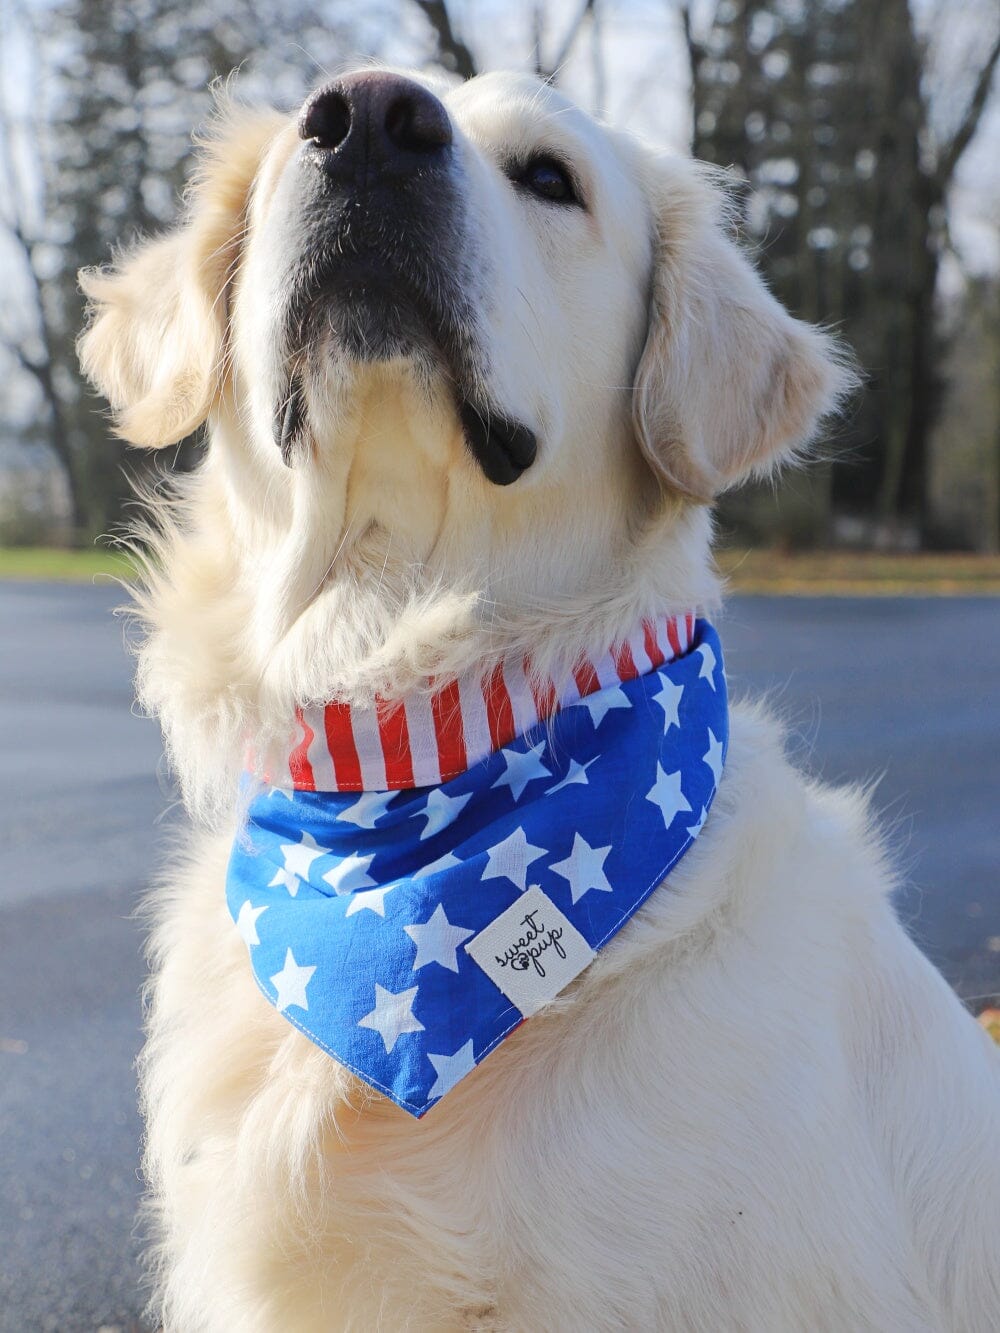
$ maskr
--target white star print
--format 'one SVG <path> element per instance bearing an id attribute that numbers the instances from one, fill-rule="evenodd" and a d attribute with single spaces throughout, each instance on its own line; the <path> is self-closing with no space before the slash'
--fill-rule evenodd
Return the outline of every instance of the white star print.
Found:
<path id="1" fill-rule="evenodd" d="M 723 750 L 722 743 L 715 736 L 710 727 L 708 731 L 709 749 L 702 757 L 703 762 L 709 766 L 717 786 L 721 776 L 723 761 Z"/>
<path id="2" fill-rule="evenodd" d="M 668 731 L 671 726 L 680 726 L 679 719 L 679 707 L 684 691 L 684 686 L 672 682 L 664 678 L 659 692 L 651 697 L 664 709 L 664 732 Z"/>
<path id="3" fill-rule="evenodd" d="M 713 650 L 709 644 L 703 642 L 696 651 L 701 655 L 702 662 L 699 672 L 699 679 L 706 679 L 714 691 L 716 688 L 714 674 L 718 663 Z"/>
<path id="4" fill-rule="evenodd" d="M 587 770 L 597 761 L 596 757 L 585 764 L 580 764 L 577 760 L 570 759 L 568 772 L 562 780 L 547 790 L 546 794 L 551 795 L 565 787 L 576 784 L 590 784 L 587 775 Z"/>
<path id="5" fill-rule="evenodd" d="M 427 1057 L 433 1064 L 437 1077 L 428 1094 L 429 1099 L 443 1096 L 451 1090 L 461 1079 L 475 1068 L 475 1061 L 473 1051 L 473 1042 L 471 1038 L 451 1056 L 439 1055 L 428 1053 Z"/>
<path id="6" fill-rule="evenodd" d="M 595 692 L 579 700 L 579 704 L 588 709 L 595 729 L 599 726 L 608 712 L 615 709 L 628 709 L 633 706 L 620 686 L 613 686 Z"/>
<path id="7" fill-rule="evenodd" d="M 370 877 L 367 873 L 375 854 L 365 857 L 354 855 L 346 857 L 337 865 L 323 875 L 323 879 L 340 895 L 375 886 L 377 881 Z"/>
<path id="8" fill-rule="evenodd" d="M 545 853 L 546 849 L 530 844 L 522 827 L 518 826 L 508 837 L 488 850 L 487 864 L 480 879 L 507 878 L 522 892 L 527 889 L 527 867 Z"/>
<path id="9" fill-rule="evenodd" d="M 613 892 L 612 886 L 604 873 L 603 866 L 612 847 L 592 848 L 579 833 L 575 833 L 572 850 L 568 858 L 551 866 L 553 872 L 568 880 L 574 905 L 586 891 L 593 889 L 605 892 Z"/>
<path id="10" fill-rule="evenodd" d="M 400 793 L 394 790 L 385 792 L 367 791 L 361 793 L 357 801 L 337 815 L 338 820 L 352 823 L 358 827 L 369 829 L 373 829 L 378 821 L 386 812 L 387 805 Z"/>
<path id="11" fill-rule="evenodd" d="M 385 895 L 398 885 L 391 884 L 386 886 L 349 894 L 349 901 L 345 914 L 345 918 L 363 910 L 370 910 L 381 917 L 385 918 L 385 908 L 384 901 Z"/>
<path id="12" fill-rule="evenodd" d="M 506 764 L 506 772 L 491 785 L 493 789 L 505 785 L 509 787 L 514 800 L 518 801 L 528 785 L 538 779 L 551 776 L 551 772 L 542 762 L 540 756 L 545 747 L 544 740 L 525 752 L 504 750 L 501 752 Z"/>
<path id="13" fill-rule="evenodd" d="M 705 824 L 708 812 L 707 807 L 703 807 L 700 816 L 694 824 L 687 827 L 687 834 L 693 839 L 697 838 Z"/>
<path id="14" fill-rule="evenodd" d="M 433 961 L 454 972 L 458 973 L 457 947 L 473 935 L 475 931 L 451 924 L 448 920 L 442 904 L 438 903 L 430 919 L 424 924 L 414 924 L 402 927 L 417 946 L 417 952 L 413 967 L 414 972 Z"/>
<path id="15" fill-rule="evenodd" d="M 429 865 L 416 872 L 413 878 L 422 878 L 429 877 L 435 873 L 456 867 L 462 864 L 459 858 L 450 852 L 445 854 Z"/>
<path id="16" fill-rule="evenodd" d="M 359 1021 L 357 1025 L 375 1030 L 382 1038 L 387 1055 L 391 1053 L 400 1035 L 410 1032 L 423 1031 L 425 1026 L 412 1015 L 412 1006 L 418 990 L 416 986 L 399 993 L 393 993 L 375 983 L 375 1007 Z"/>
<path id="17" fill-rule="evenodd" d="M 274 887 L 280 885 L 286 888 L 291 897 L 296 897 L 300 884 L 300 880 L 295 874 L 283 868 L 278 868 L 272 880 L 268 882 L 268 887 Z"/>
<path id="18" fill-rule="evenodd" d="M 295 961 L 290 947 L 286 952 L 284 967 L 281 971 L 270 978 L 271 983 L 277 988 L 276 1009 L 280 1012 L 293 1005 L 308 1011 L 306 988 L 316 970 L 316 966 L 299 966 Z"/>
<path id="19" fill-rule="evenodd" d="M 241 906 L 236 923 L 238 931 L 248 948 L 260 943 L 256 926 L 256 922 L 260 915 L 268 909 L 266 905 L 255 909 L 248 898 Z"/>
<path id="20" fill-rule="evenodd" d="M 448 797 L 438 788 L 433 788 L 428 795 L 423 809 L 415 812 L 419 816 L 426 816 L 427 823 L 419 839 L 424 840 L 440 831 L 452 823 L 466 804 L 471 798 L 471 793 L 461 797 Z"/>
<path id="21" fill-rule="evenodd" d="M 681 775 L 679 771 L 668 774 L 664 772 L 661 765 L 657 761 L 657 781 L 646 797 L 660 809 L 666 827 L 669 828 L 678 813 L 691 812 L 692 808 L 681 792 Z"/>
<path id="22" fill-rule="evenodd" d="M 273 885 L 283 880 L 291 896 L 296 896 L 298 884 L 293 888 L 287 876 L 295 876 L 299 880 L 308 882 L 312 863 L 318 858 L 330 854 L 328 850 L 319 846 L 309 832 L 303 832 L 299 844 L 281 844 L 280 849 L 284 858 L 284 876 L 280 870 L 271 883 Z"/>

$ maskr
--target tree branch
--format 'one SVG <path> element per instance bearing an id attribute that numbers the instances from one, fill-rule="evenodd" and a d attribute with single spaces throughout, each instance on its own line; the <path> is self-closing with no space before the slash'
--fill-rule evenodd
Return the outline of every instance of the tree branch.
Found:
<path id="1" fill-rule="evenodd" d="M 51 404 L 56 395 L 52 379 L 51 366 L 48 361 L 42 362 L 37 361 L 28 355 L 21 346 L 15 343 L 7 343 L 7 349 L 14 357 L 23 370 L 34 378 L 41 389 L 47 404 Z"/>
<path id="2" fill-rule="evenodd" d="M 701 91 L 700 78 L 701 67 L 706 55 L 706 45 L 695 36 L 689 0 L 683 0 L 677 6 L 688 63 L 689 71 L 691 111 L 691 151 L 697 153 L 699 145 L 698 118 Z M 709 29 L 715 22 L 717 9 L 713 9 L 709 25 Z"/>
<path id="3" fill-rule="evenodd" d="M 690 5 L 686 3 L 682 3 L 679 8 L 681 22 L 689 66 L 689 72 L 693 89 L 697 78 L 698 69 L 702 55 L 701 49 L 694 39 L 692 25 Z"/>
<path id="4" fill-rule="evenodd" d="M 934 175 L 936 185 L 942 194 L 947 190 L 959 161 L 975 133 L 980 121 L 987 102 L 994 73 L 1000 60 L 1000 32 L 998 32 L 986 61 L 980 71 L 973 94 L 961 123 L 943 153 Z"/>
<path id="5" fill-rule="evenodd" d="M 429 22 L 436 36 L 439 63 L 446 69 L 468 80 L 478 73 L 478 65 L 471 50 L 454 31 L 446 0 L 413 0 Z"/>
<path id="6" fill-rule="evenodd" d="M 565 35 L 553 62 L 545 74 L 546 81 L 553 82 L 558 78 L 559 73 L 571 54 L 574 45 L 586 21 L 594 13 L 596 6 L 596 0 L 584 0 L 576 19 L 572 22 Z"/>
<path id="7" fill-rule="evenodd" d="M 537 0 L 533 7 L 532 17 L 533 39 L 533 62 L 535 74 L 540 78 L 546 78 L 546 71 L 542 54 L 544 42 L 544 31 L 543 8 L 541 0 Z"/>

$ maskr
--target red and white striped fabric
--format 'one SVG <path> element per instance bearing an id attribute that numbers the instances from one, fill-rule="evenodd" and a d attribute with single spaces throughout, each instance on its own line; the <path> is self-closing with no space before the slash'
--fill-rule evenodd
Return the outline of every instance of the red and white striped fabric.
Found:
<path id="1" fill-rule="evenodd" d="M 378 700 L 374 708 L 358 709 L 336 702 L 295 711 L 300 735 L 286 762 L 271 771 L 270 782 L 302 791 L 386 791 L 435 785 L 453 778 L 565 706 L 595 692 L 638 677 L 688 652 L 694 637 L 695 615 L 649 619 L 624 641 L 595 659 L 583 658 L 559 697 L 551 681 L 537 682 L 527 660 L 506 660 L 484 679 L 467 677 L 449 682 L 435 692 L 393 701 Z"/>

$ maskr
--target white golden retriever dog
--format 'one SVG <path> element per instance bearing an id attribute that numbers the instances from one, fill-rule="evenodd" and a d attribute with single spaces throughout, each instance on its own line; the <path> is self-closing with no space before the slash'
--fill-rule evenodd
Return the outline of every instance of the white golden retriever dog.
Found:
<path id="1" fill-rule="evenodd" d="M 591 965 L 418 1120 L 300 1033 L 257 987 L 247 958 L 256 928 L 236 930 L 226 905 L 226 867 L 250 793 L 238 783 L 246 755 L 287 754 L 297 709 L 415 700 L 444 680 L 474 679 L 523 656 L 552 683 L 653 617 L 713 607 L 720 593 L 710 554 L 712 497 L 802 447 L 851 379 L 831 340 L 782 311 L 730 237 L 724 201 L 709 172 L 595 123 L 558 93 L 526 77 L 489 74 L 457 87 L 372 67 L 324 86 L 296 116 L 228 108 L 206 144 L 182 226 L 82 280 L 93 305 L 81 359 L 132 444 L 164 447 L 208 422 L 206 458 L 156 515 L 153 555 L 138 601 L 147 630 L 139 661 L 140 698 L 158 714 L 196 826 L 155 895 L 148 1041 L 142 1062 L 158 1317 L 176 1333 L 303 1333 L 324 1330 L 798 1330 L 961 1331 L 1000 1329 L 1000 1060 L 985 1035 L 906 936 L 889 904 L 894 880 L 861 795 L 817 786 L 788 765 L 778 728 L 755 707 L 735 706 L 719 795 L 696 842 Z"/>

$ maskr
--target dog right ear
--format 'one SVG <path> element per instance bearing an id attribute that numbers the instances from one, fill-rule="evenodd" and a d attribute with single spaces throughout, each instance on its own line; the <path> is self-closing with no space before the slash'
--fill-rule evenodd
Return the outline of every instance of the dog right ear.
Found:
<path id="1" fill-rule="evenodd" d="M 185 217 L 176 230 L 158 239 L 144 242 L 110 269 L 82 269 L 78 278 L 89 303 L 89 322 L 78 343 L 79 360 L 86 376 L 112 405 L 117 434 L 132 444 L 155 448 L 178 442 L 205 422 L 222 384 L 229 286 L 238 260 L 248 198 L 264 150 L 287 121 L 275 112 L 226 111 L 217 133 L 202 145 L 199 166 L 190 189 Z"/>
<path id="2" fill-rule="evenodd" d="M 638 440 L 649 462 L 668 488 L 700 503 L 709 503 L 721 492 L 753 475 L 763 476 L 804 447 L 825 415 L 832 411 L 857 381 L 849 356 L 830 335 L 787 314 L 729 234 L 723 194 L 705 170 L 683 159 L 661 159 L 650 191 L 655 230 L 653 279 L 647 340 L 636 375 L 633 414 Z"/>

